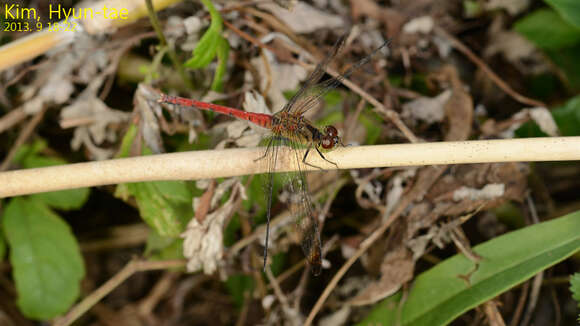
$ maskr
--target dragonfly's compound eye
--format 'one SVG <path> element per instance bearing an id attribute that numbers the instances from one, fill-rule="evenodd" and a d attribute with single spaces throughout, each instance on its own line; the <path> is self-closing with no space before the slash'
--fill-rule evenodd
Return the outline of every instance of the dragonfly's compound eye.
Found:
<path id="1" fill-rule="evenodd" d="M 326 136 L 323 136 L 321 142 L 321 146 L 325 149 L 332 149 L 335 145 L 334 138 Z"/>
<path id="2" fill-rule="evenodd" d="M 335 147 L 337 143 L 341 142 L 340 141 L 338 137 L 338 133 L 337 129 L 333 126 L 326 126 L 324 130 L 324 134 L 322 137 L 321 146 L 325 149 L 331 149 Z"/>
<path id="3" fill-rule="evenodd" d="M 333 138 L 338 136 L 338 132 L 336 128 L 334 126 L 330 125 L 325 127 L 325 135 L 329 137 L 329 138 Z"/>

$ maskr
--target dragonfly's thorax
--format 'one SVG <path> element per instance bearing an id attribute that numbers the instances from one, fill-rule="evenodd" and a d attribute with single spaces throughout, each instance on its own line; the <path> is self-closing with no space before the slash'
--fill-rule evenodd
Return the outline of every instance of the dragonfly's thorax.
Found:
<path id="1" fill-rule="evenodd" d="M 296 115 L 286 112 L 280 112 L 275 114 L 272 120 L 272 131 L 276 134 L 305 143 L 312 142 L 317 142 L 320 138 L 322 134 L 317 128 L 312 125 L 312 123 L 300 115 Z"/>
<path id="2" fill-rule="evenodd" d="M 337 129 L 333 126 L 326 126 L 323 132 L 317 128 L 308 120 L 301 115 L 294 115 L 290 113 L 282 111 L 274 115 L 272 119 L 272 129 L 273 133 L 278 135 L 304 143 L 314 143 L 317 148 L 321 147 L 326 150 L 332 149 L 341 143 Z"/>

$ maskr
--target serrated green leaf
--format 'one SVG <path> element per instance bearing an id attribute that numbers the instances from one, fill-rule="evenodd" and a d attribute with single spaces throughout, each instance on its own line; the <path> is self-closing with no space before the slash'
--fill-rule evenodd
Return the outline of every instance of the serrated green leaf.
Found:
<path id="1" fill-rule="evenodd" d="M 418 276 L 415 281 L 407 299 L 399 312 L 399 305 L 394 298 L 390 298 L 376 305 L 371 313 L 361 324 L 374 324 L 393 325 L 400 312 L 400 325 L 446 325 L 463 313 L 523 282 L 539 272 L 565 259 L 580 250 L 580 211 L 549 221 L 527 227 L 490 240 L 472 249 L 484 259 L 477 266 L 462 254 L 455 255 Z"/>
<path id="2" fill-rule="evenodd" d="M 13 267 L 13 275 L 18 293 L 18 305 L 23 314 L 30 318 L 41 320 L 47 320 L 67 311 L 77 298 L 80 290 L 80 281 L 84 276 L 84 266 L 78 245 L 68 225 L 41 202 L 28 198 L 13 198 L 6 207 L 3 222 L 4 231 L 10 247 L 10 260 Z"/>
<path id="3" fill-rule="evenodd" d="M 573 25 L 578 28 L 580 28 L 580 1 L 576 0 L 543 0 L 551 6 L 569 23 Z"/>
<path id="4" fill-rule="evenodd" d="M 580 307 L 580 273 L 576 273 L 571 277 L 570 282 L 570 291 L 572 292 L 572 296 L 577 303 L 578 307 Z"/>
<path id="5" fill-rule="evenodd" d="M 229 54 L 229 44 L 227 40 L 220 35 L 218 42 L 217 53 L 218 63 L 212 84 L 211 89 L 217 92 L 221 92 L 223 88 L 223 77 L 226 71 L 227 65 L 227 61 Z"/>
<path id="6" fill-rule="evenodd" d="M 134 196 L 141 216 L 147 224 L 155 230 L 162 237 L 176 238 L 183 230 L 186 221 L 190 219 L 193 214 L 191 205 L 192 191 L 187 182 L 181 181 L 158 181 L 154 182 L 146 182 L 123 184 L 118 185 L 114 195 L 126 201 L 132 196 Z M 137 136 L 137 128 L 132 124 L 123 138 L 119 157 L 129 157 L 132 145 Z M 152 151 L 143 145 L 142 154 L 150 154 Z"/>
<path id="7" fill-rule="evenodd" d="M 186 67 L 194 69 L 205 67 L 215 58 L 220 41 L 223 24 L 222 18 L 211 2 L 208 0 L 202 0 L 202 2 L 206 7 L 210 13 L 211 21 L 210 26 L 201 38 L 193 52 L 193 57 L 185 63 Z"/>
<path id="8" fill-rule="evenodd" d="M 178 237 L 184 228 L 184 221 L 190 218 L 193 214 L 191 206 L 188 201 L 191 201 L 191 193 L 184 181 L 159 181 L 155 182 L 145 182 L 120 185 L 114 195 L 126 200 L 128 196 L 134 196 L 137 202 L 140 215 L 148 225 L 154 229 L 158 234 L 164 237 Z"/>
<path id="9" fill-rule="evenodd" d="M 558 49 L 574 45 L 580 42 L 580 30 L 567 22 L 557 13 L 553 10 L 549 9 L 539 9 L 517 21 L 514 25 L 514 30 L 521 34 L 539 47 L 545 49 Z"/>

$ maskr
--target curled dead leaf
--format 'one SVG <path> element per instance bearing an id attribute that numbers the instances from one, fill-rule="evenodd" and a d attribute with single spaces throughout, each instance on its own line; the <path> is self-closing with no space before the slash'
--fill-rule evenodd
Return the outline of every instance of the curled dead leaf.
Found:
<path id="1" fill-rule="evenodd" d="M 187 260 L 187 271 L 192 272 L 203 268 L 204 274 L 212 274 L 222 262 L 223 246 L 223 230 L 225 223 L 237 209 L 239 199 L 246 199 L 245 189 L 238 179 L 232 178 L 218 185 L 211 199 L 211 207 L 215 206 L 217 202 L 221 199 L 225 191 L 232 190 L 232 192 L 226 203 L 207 215 L 201 222 L 196 218 L 192 218 L 188 224 L 186 230 L 181 236 L 184 240 L 183 253 Z"/>

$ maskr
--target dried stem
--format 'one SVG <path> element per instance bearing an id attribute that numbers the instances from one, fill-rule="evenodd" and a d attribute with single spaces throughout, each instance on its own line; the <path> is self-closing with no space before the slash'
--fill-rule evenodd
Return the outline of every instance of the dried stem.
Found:
<path id="1" fill-rule="evenodd" d="M 53 325 L 56 326 L 64 326 L 72 324 L 76 320 L 97 303 L 101 301 L 103 297 L 107 295 L 135 273 L 144 271 L 166 269 L 178 267 L 184 267 L 186 262 L 183 260 L 157 261 L 150 261 L 134 260 L 130 262 L 120 271 L 117 274 L 71 309 L 65 316 L 56 320 Z"/>
<path id="2" fill-rule="evenodd" d="M 452 44 L 452 46 L 465 55 L 470 60 L 486 73 L 491 80 L 501 89 L 515 100 L 521 103 L 534 107 L 543 107 L 547 106 L 543 102 L 530 98 L 518 93 L 512 88 L 488 67 L 483 60 L 478 57 L 466 46 L 457 39 L 442 28 L 436 26 L 435 32 L 441 36 L 448 39 Z"/>
<path id="3" fill-rule="evenodd" d="M 266 160 L 254 161 L 263 155 L 264 148 L 244 148 L 240 149 L 211 150 L 175 153 L 81 163 L 33 169 L 19 170 L 0 173 L 0 197 L 6 197 L 67 189 L 133 182 L 168 180 L 190 180 L 237 176 L 263 173 L 267 172 Z M 520 161 L 557 161 L 580 160 L 580 137 L 539 138 L 471 141 L 342 147 L 324 155 L 329 159 L 338 164 L 339 169 L 368 168 L 394 166 L 411 166 Z M 292 171 L 297 169 L 288 148 L 283 147 L 280 152 L 277 172 Z M 337 168 L 315 155 L 309 155 L 308 160 L 310 164 L 326 169 Z M 302 170 L 318 170 L 310 166 L 303 166 Z"/>

